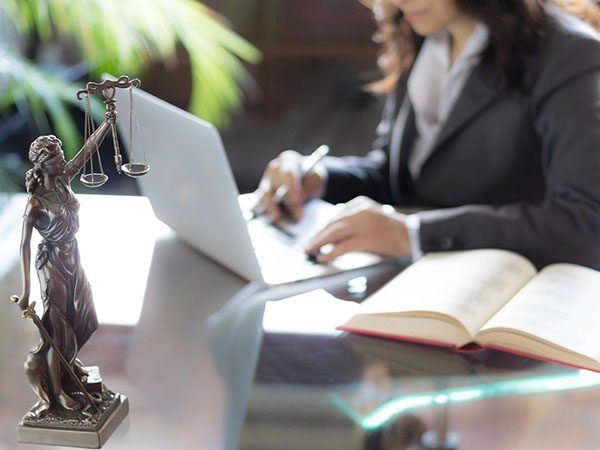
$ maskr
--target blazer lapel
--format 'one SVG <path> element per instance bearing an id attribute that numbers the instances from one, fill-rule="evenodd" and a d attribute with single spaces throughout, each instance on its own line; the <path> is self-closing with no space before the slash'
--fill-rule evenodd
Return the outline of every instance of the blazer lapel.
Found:
<path id="1" fill-rule="evenodd" d="M 433 148 L 434 152 L 463 127 L 467 125 L 472 120 L 499 95 L 498 91 L 484 81 L 478 67 L 471 73 L 460 94 L 437 138 Z"/>
<path id="2" fill-rule="evenodd" d="M 396 119 L 392 124 L 390 142 L 390 187 L 393 199 L 398 204 L 406 201 L 406 197 L 411 191 L 412 180 L 408 168 L 408 161 L 414 140 L 416 136 L 416 132 L 415 115 L 414 110 L 407 96 L 403 100 L 401 106 L 397 112 Z"/>

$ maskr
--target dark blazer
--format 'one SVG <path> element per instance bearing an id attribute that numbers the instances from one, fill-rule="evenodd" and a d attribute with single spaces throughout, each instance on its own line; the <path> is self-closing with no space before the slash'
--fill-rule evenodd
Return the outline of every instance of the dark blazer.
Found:
<path id="1" fill-rule="evenodd" d="M 556 262 L 571 262 L 600 269 L 600 42 L 598 34 L 578 20 L 565 14 L 554 14 L 534 62 L 535 77 L 532 89 L 527 95 L 516 96 L 503 93 L 485 80 L 480 67 L 474 69 L 439 135 L 432 154 L 425 163 L 417 180 L 412 179 L 407 169 L 407 161 L 416 133 L 414 113 L 407 96 L 402 100 L 389 99 L 385 106 L 375 150 L 364 157 L 328 158 L 325 162 L 329 177 L 325 198 L 333 202 L 342 202 L 363 194 L 383 203 L 425 208 L 418 213 L 421 222 L 420 241 L 424 252 L 456 249 L 501 248 L 515 251 L 529 258 L 538 266 Z M 399 114 L 404 124 L 400 132 L 393 133 L 393 124 Z"/>

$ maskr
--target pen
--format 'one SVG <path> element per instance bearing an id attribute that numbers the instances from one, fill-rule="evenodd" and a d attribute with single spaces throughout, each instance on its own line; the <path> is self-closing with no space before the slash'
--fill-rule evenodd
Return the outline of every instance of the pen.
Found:
<path id="1" fill-rule="evenodd" d="M 300 170 L 301 180 L 307 175 L 322 158 L 328 154 L 329 150 L 329 145 L 321 145 L 302 161 Z M 286 185 L 282 185 L 274 193 L 273 199 L 276 204 L 280 204 L 288 193 L 289 189 Z M 252 218 L 257 217 L 265 212 L 266 208 L 264 204 L 259 204 L 253 212 Z"/>

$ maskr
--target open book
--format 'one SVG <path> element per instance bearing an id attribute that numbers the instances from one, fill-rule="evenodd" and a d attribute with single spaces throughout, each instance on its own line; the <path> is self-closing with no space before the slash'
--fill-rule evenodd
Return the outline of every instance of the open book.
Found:
<path id="1" fill-rule="evenodd" d="M 397 276 L 361 304 L 355 315 L 339 328 L 347 331 L 458 348 L 473 344 L 576 367 L 600 371 L 600 272 L 572 264 L 556 264 L 548 266 L 536 274 L 536 269 L 528 260 L 518 254 L 503 250 L 484 249 L 426 255 Z"/>

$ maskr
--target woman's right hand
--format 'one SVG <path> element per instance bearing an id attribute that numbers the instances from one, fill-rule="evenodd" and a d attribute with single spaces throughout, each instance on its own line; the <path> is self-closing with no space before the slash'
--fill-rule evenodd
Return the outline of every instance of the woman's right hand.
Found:
<path id="1" fill-rule="evenodd" d="M 263 210 L 274 223 L 280 220 L 285 210 L 297 221 L 303 216 L 303 206 L 306 201 L 319 195 L 323 188 L 325 180 L 325 169 L 317 164 L 312 170 L 303 177 L 301 167 L 305 157 L 293 150 L 286 150 L 268 164 L 263 175 L 258 188 L 255 192 L 257 203 L 254 212 Z M 282 204 L 278 204 L 275 197 L 277 190 L 284 186 L 288 190 L 283 199 Z"/>

